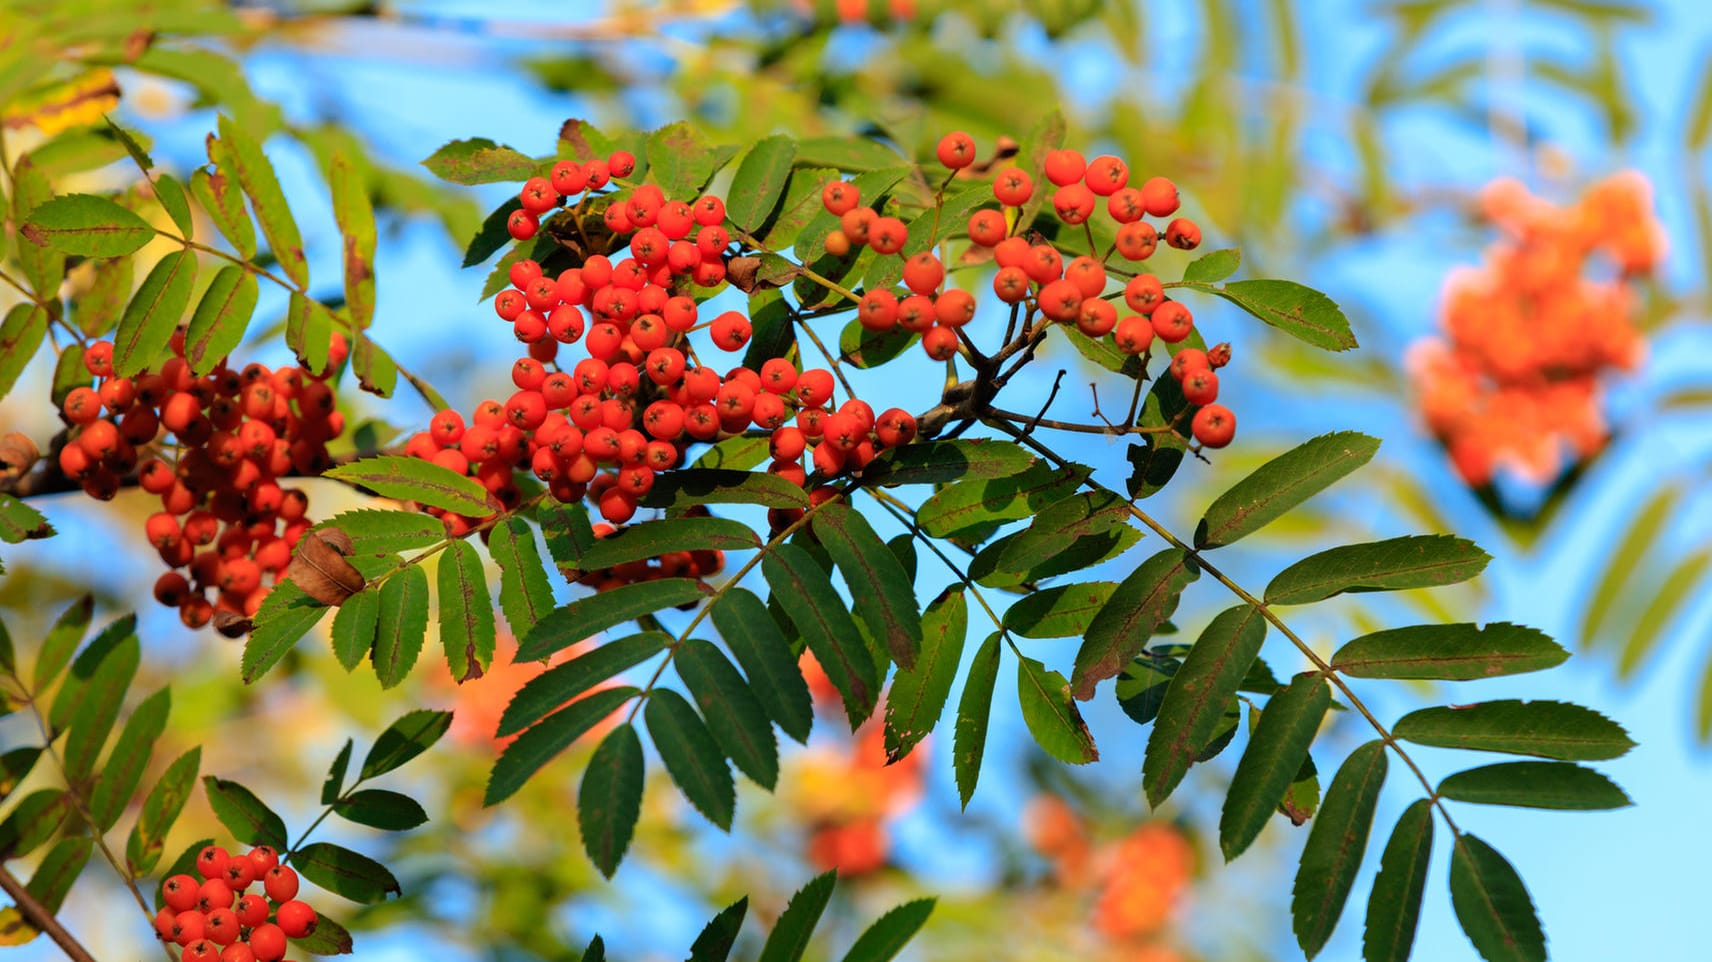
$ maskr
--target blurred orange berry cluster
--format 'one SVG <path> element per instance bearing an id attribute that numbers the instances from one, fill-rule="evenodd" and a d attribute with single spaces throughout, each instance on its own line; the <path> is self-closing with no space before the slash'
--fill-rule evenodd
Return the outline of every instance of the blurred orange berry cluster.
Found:
<path id="1" fill-rule="evenodd" d="M 873 873 L 885 865 L 892 846 L 887 822 L 916 805 L 922 797 L 926 742 L 917 745 L 910 754 L 888 766 L 884 737 L 884 701 L 870 718 L 843 744 L 812 743 L 799 757 L 793 782 L 794 810 L 810 825 L 806 857 L 819 870 L 837 869 L 845 878 Z M 838 693 L 812 654 L 804 653 L 800 665 L 818 710 L 834 711 L 840 703 Z"/>
<path id="2" fill-rule="evenodd" d="M 1091 926 L 1127 959 L 1172 960 L 1179 958 L 1173 949 L 1148 941 L 1160 935 L 1180 905 L 1194 871 L 1195 855 L 1192 845 L 1178 829 L 1164 821 L 1145 821 L 1119 840 L 1098 842 L 1091 839 L 1083 818 L 1062 798 L 1045 794 L 1031 801 L 1025 812 L 1025 833 L 1030 845 L 1051 863 L 1055 882 L 1060 888 L 1092 896 Z"/>
<path id="3" fill-rule="evenodd" d="M 1559 206 L 1534 195 L 1515 179 L 1494 180 L 1481 194 L 1482 214 L 1502 232 L 1479 267 L 1456 268 L 1444 281 L 1440 334 L 1414 345 L 1409 360 L 1424 420 L 1449 452 L 1457 470 L 1469 485 L 1487 485 L 1501 467 L 1534 483 L 1548 483 L 1562 468 L 1566 446 L 1575 461 L 1587 458 L 1603 445 L 1608 431 L 1600 406 L 1600 376 L 1612 370 L 1635 370 L 1645 357 L 1645 341 L 1633 322 L 1637 303 L 1631 280 L 1654 269 L 1665 255 L 1665 234 L 1653 211 L 1651 184 L 1642 174 L 1625 170 L 1594 184 L 1573 205 Z"/>

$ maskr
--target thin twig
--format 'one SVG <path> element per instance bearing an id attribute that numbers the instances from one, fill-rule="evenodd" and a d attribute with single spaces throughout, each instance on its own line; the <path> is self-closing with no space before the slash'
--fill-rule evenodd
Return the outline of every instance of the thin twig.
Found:
<path id="1" fill-rule="evenodd" d="M 48 935 L 73 962 L 97 962 L 94 958 L 59 922 L 53 913 L 47 910 L 10 870 L 0 864 L 0 890 L 4 890 L 13 900 L 20 913 L 32 926 Z"/>

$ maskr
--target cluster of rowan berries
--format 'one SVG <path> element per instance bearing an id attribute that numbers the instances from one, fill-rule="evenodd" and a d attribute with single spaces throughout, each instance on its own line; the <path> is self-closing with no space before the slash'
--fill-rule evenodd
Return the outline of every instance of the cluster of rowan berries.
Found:
<path id="1" fill-rule="evenodd" d="M 605 207 L 604 222 L 615 238 L 628 239 L 628 255 L 617 261 L 599 253 L 551 278 L 532 260 L 518 260 L 507 271 L 513 285 L 494 297 L 494 310 L 531 349 L 511 367 L 516 392 L 507 401 L 488 400 L 478 405 L 468 425 L 458 411 L 440 411 L 407 445 L 407 453 L 477 478 L 506 507 L 519 499 L 512 472 L 530 469 L 562 503 L 588 499 L 608 525 L 629 522 L 660 472 L 677 467 L 688 444 L 757 429 L 769 432 L 774 473 L 805 484 L 802 459 L 811 447 L 814 470 L 829 476 L 866 465 L 881 449 L 914 439 L 915 419 L 899 409 L 880 413 L 854 398 L 832 408 L 834 377 L 827 369 L 800 370 L 787 359 L 771 359 L 755 370 L 740 366 L 721 374 L 702 363 L 687 339 L 690 332 L 706 330 L 715 348 L 734 353 L 750 342 L 751 322 L 732 310 L 703 323 L 697 301 L 680 292 L 682 280 L 710 287 L 723 282 L 729 237 L 722 198 L 706 194 L 692 203 L 667 199 L 657 185 L 644 184 Z M 604 161 L 556 164 L 552 176 L 526 182 L 512 228 L 514 236 L 531 236 L 540 214 L 579 192 L 594 191 L 634 171 L 635 158 L 620 150 Z M 664 557 L 617 570 L 583 574 L 592 585 L 624 583 L 669 572 L 703 578 L 721 569 L 722 556 Z M 468 530 L 481 519 L 441 514 L 454 534 Z M 559 347 L 580 342 L 585 357 L 561 365 Z"/>
<path id="2" fill-rule="evenodd" d="M 1441 311 L 1442 335 L 1417 344 L 1410 358 L 1425 421 L 1446 446 L 1459 473 L 1469 484 L 1487 484 L 1501 465 L 1539 484 L 1550 480 L 1561 468 L 1566 445 L 1578 460 L 1598 451 L 1608 433 L 1600 406 L 1600 377 L 1609 371 L 1635 369 L 1645 357 L 1645 342 L 1633 322 L 1636 308 L 1631 278 L 1651 270 L 1663 256 L 1665 235 L 1652 210 L 1651 187 L 1641 174 L 1625 171 L 1595 184 L 1574 204 L 1562 207 L 1533 195 L 1516 180 L 1496 180 L 1482 194 L 1482 212 L 1506 235 L 1488 248 L 1483 266 L 1455 270 L 1445 281 Z"/>
<path id="3" fill-rule="evenodd" d="M 157 580 L 153 594 L 162 605 L 178 608 L 183 623 L 195 629 L 208 623 L 217 609 L 252 616 L 270 589 L 262 580 L 285 571 L 298 538 L 310 527 L 305 493 L 279 484 L 282 477 L 319 474 L 331 464 L 325 444 L 343 431 L 344 420 L 327 379 L 348 353 L 348 343 L 335 334 L 325 374 L 317 376 L 295 366 L 271 369 L 256 363 L 234 371 L 224 360 L 208 374 L 195 376 L 184 356 L 184 331 L 171 338 L 172 355 L 158 370 L 133 377 L 116 376 L 112 367 L 113 343 L 101 340 L 88 346 L 83 363 L 99 384 L 74 388 L 65 397 L 61 411 L 72 430 L 57 457 L 60 470 L 96 499 L 111 499 L 120 487 L 120 477 L 135 468 L 139 487 L 161 499 L 162 509 L 145 521 L 145 535 L 171 570 Z"/>
<path id="4" fill-rule="evenodd" d="M 296 871 L 279 861 L 278 853 L 269 846 L 258 846 L 238 855 L 213 845 L 200 850 L 195 867 L 200 879 L 190 874 L 173 875 L 164 881 L 154 927 L 160 940 L 182 947 L 182 962 L 281 962 L 287 950 L 287 940 L 305 938 L 313 933 L 319 920 L 315 909 L 297 898 L 300 882 Z M 262 893 L 245 892 L 259 881 Z"/>
<path id="5" fill-rule="evenodd" d="M 1105 214 L 1117 225 L 1114 243 L 1103 259 L 1086 253 L 1067 260 L 1051 242 L 1012 235 L 1013 209 L 1027 204 L 1036 192 L 1031 176 L 1018 167 L 1007 167 L 994 174 L 992 193 L 1003 209 L 979 209 L 968 218 L 967 231 L 972 243 L 989 251 L 998 268 L 991 283 L 995 296 L 1005 304 L 1030 306 L 1048 321 L 1073 325 L 1090 339 L 1108 338 L 1125 355 L 1147 355 L 1155 338 L 1169 344 L 1181 343 L 1195 328 L 1190 308 L 1166 296 L 1164 283 L 1151 273 L 1130 274 L 1121 291 L 1122 303 L 1135 313 L 1121 318 L 1114 300 L 1120 295 L 1107 263 L 1114 252 L 1129 262 L 1146 261 L 1157 249 L 1161 238 L 1171 247 L 1188 251 L 1200 245 L 1200 227 L 1185 217 L 1172 218 L 1162 232 L 1144 218 L 1169 218 L 1180 206 L 1179 190 L 1171 180 L 1154 176 L 1138 187 L 1129 187 L 1130 169 L 1121 159 L 1107 155 L 1088 160 L 1079 152 L 1066 149 L 1047 153 L 1043 172 L 1055 188 L 1049 201 L 1055 214 L 1065 225 L 1083 225 L 1096 215 L 1103 197 Z M 865 290 L 857 304 L 857 318 L 865 329 L 881 333 L 901 328 L 921 335 L 922 349 L 935 360 L 947 360 L 959 352 L 960 331 L 974 316 L 977 301 L 969 291 L 943 287 L 947 267 L 932 249 L 904 257 L 910 229 L 901 221 L 862 204 L 858 187 L 850 182 L 833 181 L 823 187 L 822 205 L 840 221 L 824 242 L 827 253 L 842 257 L 863 246 L 880 256 L 902 256 L 903 293 L 884 288 Z M 1235 422 L 1228 408 L 1216 406 L 1217 378 L 1205 364 L 1191 403 L 1211 406 L 1214 412 L 1195 421 L 1195 438 L 1211 448 L 1230 442 Z M 955 173 L 976 163 L 977 147 L 968 134 L 954 131 L 940 140 L 935 152 L 941 164 Z"/>

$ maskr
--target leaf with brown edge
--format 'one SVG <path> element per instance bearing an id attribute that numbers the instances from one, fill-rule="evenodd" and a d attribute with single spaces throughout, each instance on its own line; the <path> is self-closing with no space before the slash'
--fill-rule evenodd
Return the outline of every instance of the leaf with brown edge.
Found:
<path id="1" fill-rule="evenodd" d="M 367 579 L 347 560 L 353 549 L 351 538 L 339 528 L 327 527 L 312 530 L 304 534 L 285 573 L 285 578 L 293 583 L 306 595 L 325 605 L 338 606 L 365 586 Z"/>
<path id="2" fill-rule="evenodd" d="M 1157 807 L 1169 796 L 1216 733 L 1227 700 L 1235 694 L 1260 651 L 1267 633 L 1266 622 L 1257 608 L 1243 604 L 1221 612 L 1208 625 L 1171 675 L 1158 708 L 1157 720 L 1149 738 L 1143 766 L 1143 786 L 1150 806 Z"/>
<path id="3" fill-rule="evenodd" d="M 1198 578 L 1199 568 L 1194 559 L 1182 550 L 1168 548 L 1147 559 L 1121 583 L 1088 626 L 1083 644 L 1077 654 L 1071 681 L 1076 697 L 1082 701 L 1092 698 L 1098 682 L 1117 676 L 1144 647 L 1151 636 L 1171 615 L 1184 588 Z"/>
<path id="4" fill-rule="evenodd" d="M 1356 748 L 1335 774 L 1303 850 L 1293 889 L 1292 912 L 1296 937 L 1307 958 L 1313 958 L 1322 949 L 1336 927 L 1365 852 L 1380 791 L 1388 769 L 1385 743 L 1375 740 Z"/>

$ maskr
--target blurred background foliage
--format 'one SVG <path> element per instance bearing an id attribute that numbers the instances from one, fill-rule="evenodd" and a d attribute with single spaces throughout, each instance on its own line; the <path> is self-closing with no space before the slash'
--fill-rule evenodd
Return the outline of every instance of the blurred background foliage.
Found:
<path id="1" fill-rule="evenodd" d="M 335 238 L 318 173 L 336 149 L 358 162 L 382 219 L 380 337 L 463 407 L 504 382 L 508 339 L 473 323 L 482 271 L 455 271 L 463 246 L 504 192 L 441 185 L 414 163 L 449 136 L 488 136 L 540 154 L 567 116 L 586 117 L 611 133 L 691 118 L 717 143 L 747 143 L 774 132 L 871 134 L 923 158 L 944 130 L 965 129 L 986 149 L 1062 107 L 1073 144 L 1176 179 L 1213 247 L 1242 247 L 1249 276 L 1296 276 L 1330 293 L 1350 315 L 1364 349 L 1335 357 L 1218 314 L 1243 371 L 1241 443 L 1164 495 L 1181 520 L 1230 480 L 1313 432 L 1354 426 L 1387 438 L 1375 467 L 1271 528 L 1232 567 L 1251 578 L 1312 545 L 1426 529 L 1473 535 L 1499 558 L 1491 588 L 1346 598 L 1303 622 L 1316 646 L 1394 622 L 1385 605 L 1409 605 L 1416 620 L 1544 619 L 1603 676 L 1635 678 L 1657 660 L 1693 667 L 1669 683 L 1681 731 L 1712 737 L 1705 433 L 1712 397 L 1704 324 L 1712 228 L 1704 152 L 1712 133 L 1712 81 L 1699 50 L 1645 62 L 1655 38 L 1706 24 L 1692 1 L 1656 7 L 1622 0 L 1411 0 L 1317 5 L 1277 0 L 1187 0 L 1163 4 L 1082 0 L 667 0 L 586 4 L 151 0 L 0 0 L 0 98 L 6 156 L 28 151 L 62 190 L 119 188 L 133 175 L 101 115 L 145 132 L 165 166 L 192 167 L 217 108 L 269 143 L 303 219 L 312 261 Z M 1278 854 L 1218 872 L 1202 836 L 1213 810 L 1191 797 L 1151 815 L 1137 792 L 1139 751 L 1114 704 L 1091 712 L 1108 764 L 1075 773 L 1041 762 L 1015 718 L 997 719 L 984 800 L 958 815 L 939 738 L 917 770 L 880 770 L 868 732 L 841 739 L 828 724 L 791 760 L 782 795 L 744 800 L 736 832 L 715 836 L 669 791 L 649 791 L 637 845 L 615 884 L 602 884 L 567 827 L 580 760 L 549 767 L 504 808 L 480 808 L 498 710 L 532 669 L 512 666 L 464 686 L 422 675 L 388 693 L 308 645 L 263 686 L 237 687 L 231 646 L 145 611 L 142 692 L 171 679 L 177 707 L 156 763 L 203 742 L 203 770 L 253 785 L 297 826 L 313 814 L 314 789 L 344 738 L 372 734 L 405 706 L 454 707 L 459 727 L 410 776 L 433 821 L 399 840 L 360 839 L 399 870 L 406 897 L 349 917 L 362 958 L 559 959 L 600 929 L 621 957 L 672 958 L 714 909 L 747 892 L 765 920 L 814 869 L 844 867 L 830 944 L 846 944 L 861 920 L 909 895 L 941 894 L 940 909 L 911 952 L 919 959 L 1258 959 L 1295 956 L 1281 925 L 1292 837 L 1274 830 L 1261 840 Z M 1647 366 L 1607 385 L 1608 444 L 1543 481 L 1505 474 L 1471 491 L 1421 424 L 1405 361 L 1409 344 L 1438 327 L 1438 288 L 1450 266 L 1475 263 L 1493 234 L 1477 202 L 1484 183 L 1505 174 L 1562 203 L 1605 174 L 1631 165 L 1652 177 L 1672 248 L 1664 268 L 1637 285 L 1635 315 L 1650 344 Z M 105 613 L 135 608 L 154 572 L 142 554 L 140 498 L 98 506 L 68 495 L 49 510 L 68 537 L 12 551 L 0 596 L 14 638 L 29 639 L 75 594 L 92 589 Z M 130 957 L 145 933 L 97 922 L 114 893 L 93 869 L 67 903 L 72 922 L 101 957 Z M 46 438 L 56 424 L 45 398 L 52 364 L 35 363 L 0 410 L 0 425 Z M 379 403 L 344 386 L 340 403 L 382 437 L 421 426 L 429 411 L 410 397 Z M 316 516 L 358 505 L 333 485 L 314 485 Z M 80 299 L 106 291 L 92 266 L 68 280 Z M 1096 439 L 1064 448 L 1084 460 L 1122 460 Z M 1564 919 L 1549 885 L 1536 892 L 1549 932 Z M 258 334 L 242 352 L 279 360 L 281 349 Z M 1062 406 L 1090 404 L 1071 376 Z M 208 816 L 192 809 L 169 850 Z"/>

